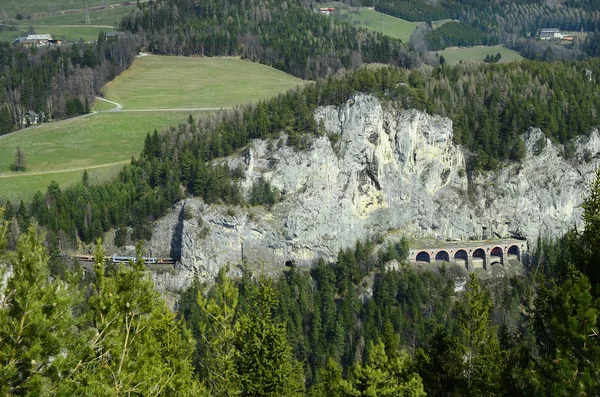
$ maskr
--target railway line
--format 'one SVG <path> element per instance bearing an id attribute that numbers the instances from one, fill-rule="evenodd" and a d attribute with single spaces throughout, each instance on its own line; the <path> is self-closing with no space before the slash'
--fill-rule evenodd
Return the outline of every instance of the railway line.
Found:
<path id="1" fill-rule="evenodd" d="M 177 262 L 177 260 L 173 258 L 143 257 L 145 265 L 169 265 L 174 266 Z M 119 256 L 115 255 L 105 257 L 105 261 L 113 263 L 125 263 L 134 262 L 136 259 L 136 257 L 126 256 Z M 94 263 L 94 255 L 90 254 L 86 255 L 62 255 L 62 257 L 67 258 L 72 260 L 76 260 L 81 263 Z"/>

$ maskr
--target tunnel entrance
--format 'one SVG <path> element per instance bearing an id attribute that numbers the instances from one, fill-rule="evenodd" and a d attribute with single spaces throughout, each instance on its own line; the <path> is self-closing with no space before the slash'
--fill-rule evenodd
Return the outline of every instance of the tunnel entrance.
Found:
<path id="1" fill-rule="evenodd" d="M 491 265 L 498 264 L 503 264 L 503 251 L 501 247 L 495 247 L 491 250 L 490 255 L 490 263 Z"/>
<path id="2" fill-rule="evenodd" d="M 416 261 L 419 262 L 425 262 L 430 263 L 431 260 L 430 255 L 429 253 L 425 251 L 420 251 L 422 252 L 417 253 L 416 257 Z"/>
<path id="3" fill-rule="evenodd" d="M 509 247 L 508 252 L 508 258 L 511 259 L 516 259 L 520 261 L 521 260 L 520 255 L 520 250 L 518 246 L 517 245 L 513 245 Z"/>
<path id="4" fill-rule="evenodd" d="M 448 262 L 451 260 L 447 251 L 441 250 L 436 254 L 435 259 L 437 261 L 443 261 Z"/>
<path id="5" fill-rule="evenodd" d="M 485 251 L 481 248 L 479 248 L 474 251 L 473 252 L 473 268 L 483 268 L 487 265 L 486 262 L 486 258 Z"/>

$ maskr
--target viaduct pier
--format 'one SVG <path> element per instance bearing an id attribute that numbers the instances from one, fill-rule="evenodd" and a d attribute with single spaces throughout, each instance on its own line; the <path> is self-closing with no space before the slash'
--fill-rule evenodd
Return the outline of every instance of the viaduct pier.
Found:
<path id="1" fill-rule="evenodd" d="M 441 242 L 411 246 L 409 252 L 409 262 L 415 263 L 452 262 L 463 266 L 470 271 L 480 268 L 490 271 L 492 266 L 498 264 L 503 265 L 509 261 L 515 259 L 521 261 L 528 248 L 527 240 L 509 239 L 500 239 L 496 240 L 475 241 L 453 242 Z"/>

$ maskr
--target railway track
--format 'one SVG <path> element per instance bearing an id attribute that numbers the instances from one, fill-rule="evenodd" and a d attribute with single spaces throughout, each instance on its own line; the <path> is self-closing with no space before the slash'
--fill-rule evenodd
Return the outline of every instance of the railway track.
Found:
<path id="1" fill-rule="evenodd" d="M 172 258 L 143 257 L 145 265 L 169 265 L 174 266 L 178 260 Z M 89 254 L 87 255 L 60 255 L 64 258 L 67 258 L 72 260 L 76 260 L 81 263 L 94 263 L 94 255 Z M 105 261 L 115 263 L 125 263 L 134 262 L 136 259 L 136 257 L 124 256 L 120 256 L 115 255 L 111 256 L 105 257 Z"/>

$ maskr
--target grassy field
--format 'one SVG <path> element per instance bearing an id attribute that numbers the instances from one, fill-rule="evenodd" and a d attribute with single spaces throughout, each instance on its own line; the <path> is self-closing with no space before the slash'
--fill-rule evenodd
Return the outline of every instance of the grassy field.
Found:
<path id="1" fill-rule="evenodd" d="M 239 103 L 263 99 L 276 93 L 290 89 L 303 82 L 281 71 L 256 63 L 235 58 L 198 58 L 147 56 L 138 58 L 133 66 L 104 87 L 102 91 L 105 98 L 123 104 L 123 109 L 203 108 L 212 107 L 229 107 Z"/>
<path id="2" fill-rule="evenodd" d="M 17 177 L 6 178 L 0 177 L 0 201 L 8 199 L 17 204 L 21 200 L 26 202 L 31 200 L 37 190 L 45 192 L 46 188 L 50 181 L 54 180 L 63 188 L 71 184 L 76 181 L 80 181 L 84 171 L 78 170 L 75 171 L 61 172 L 45 174 L 34 174 L 24 175 Z M 99 183 L 116 177 L 124 164 L 116 164 L 87 170 L 90 183 Z"/>
<path id="3" fill-rule="evenodd" d="M 399 39 L 407 43 L 411 35 L 419 24 L 410 22 L 384 14 L 378 12 L 370 8 L 360 7 L 351 7 L 345 4 L 336 2 L 318 3 L 318 7 L 335 7 L 341 13 L 341 18 L 347 20 L 356 26 L 360 26 L 372 30 L 382 33 L 391 37 Z"/>
<path id="4" fill-rule="evenodd" d="M 14 17 L 17 13 L 21 13 L 25 15 L 43 13 L 54 13 L 68 10 L 85 9 L 86 5 L 90 8 L 104 6 L 104 7 L 123 3 L 123 1 L 111 0 L 2 0 L 0 3 L 0 13 L 5 12 L 11 17 Z"/>
<path id="5" fill-rule="evenodd" d="M 54 38 L 59 38 L 73 42 L 81 40 L 88 41 L 97 39 L 98 35 L 101 31 L 107 32 L 113 30 L 115 25 L 118 25 L 123 15 L 131 11 L 135 6 L 120 6 L 122 7 L 109 8 L 98 10 L 89 11 L 90 24 L 85 25 L 85 11 L 81 10 L 73 13 L 39 17 L 35 17 L 29 20 L 19 21 L 13 26 L 14 30 L 7 30 L 0 32 L 0 40 L 7 41 L 12 41 L 21 36 L 25 35 L 32 28 L 35 32 L 40 34 L 45 33 L 51 34 Z"/>
<path id="6" fill-rule="evenodd" d="M 55 180 L 63 187 L 80 179 L 84 169 L 88 169 L 94 180 L 104 180 L 115 175 L 124 163 L 140 153 L 146 133 L 157 129 L 185 122 L 190 114 L 197 118 L 208 112 L 199 110 L 164 111 L 155 110 L 146 112 L 114 112 L 93 114 L 78 118 L 37 126 L 0 138 L 0 198 L 30 199 L 36 190 L 45 190 L 50 181 Z M 274 95 L 304 82 L 272 68 L 234 58 L 195 58 L 146 56 L 137 59 L 126 75 L 110 83 L 106 89 L 107 97 L 125 105 L 124 109 L 138 109 L 205 108 L 228 107 Z M 17 145 L 23 149 L 27 158 L 27 172 L 15 173 L 10 170 Z M 93 110 L 113 109 L 113 105 L 101 102 Z M 183 90 L 179 96 L 177 89 Z"/>
<path id="7" fill-rule="evenodd" d="M 515 51 L 507 48 L 501 45 L 495 46 L 486 46 L 464 47 L 461 48 L 457 47 L 450 47 L 436 53 L 441 56 L 443 56 L 448 64 L 454 64 L 461 61 L 466 62 L 483 62 L 487 54 L 492 55 L 501 54 L 500 63 L 519 61 L 523 59 L 521 55 Z"/>

